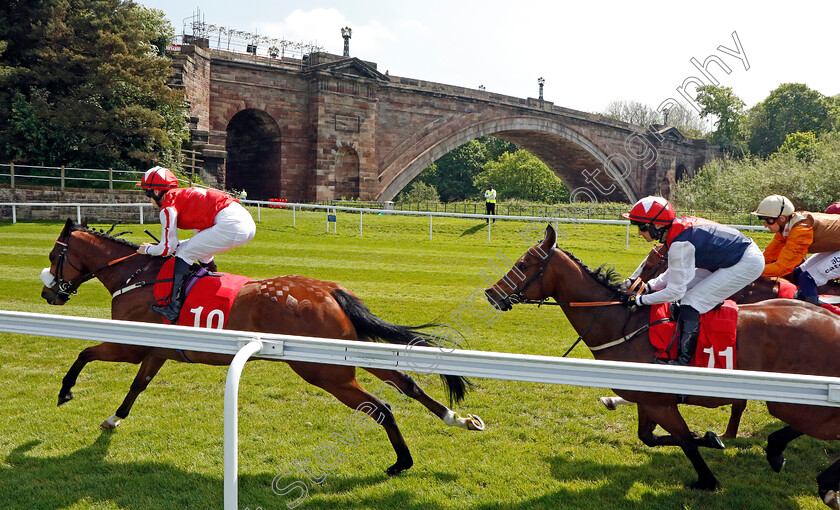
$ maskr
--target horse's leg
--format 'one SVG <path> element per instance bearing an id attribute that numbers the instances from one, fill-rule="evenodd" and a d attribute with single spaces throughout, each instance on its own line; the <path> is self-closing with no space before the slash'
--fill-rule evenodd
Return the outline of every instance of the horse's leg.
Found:
<path id="1" fill-rule="evenodd" d="M 638 406 L 638 412 L 639 418 L 638 437 L 645 445 L 653 447 L 664 446 L 682 446 L 681 440 L 671 435 L 657 435 L 652 433 L 658 424 L 658 422 L 647 414 L 643 406 Z M 715 433 L 708 431 L 702 437 L 691 431 L 689 431 L 690 436 L 695 445 L 715 449 L 724 449 L 725 447 L 721 440 Z"/>
<path id="2" fill-rule="evenodd" d="M 825 504 L 835 510 L 840 509 L 840 460 L 838 460 L 818 475 L 817 479 L 819 490 L 819 494 Z"/>
<path id="3" fill-rule="evenodd" d="M 672 436 L 661 436 L 662 444 L 674 444 L 680 446 L 692 464 L 698 475 L 698 480 L 690 485 L 691 489 L 710 490 L 716 490 L 721 486 L 703 459 L 698 448 L 697 438 L 693 435 L 675 405 L 646 405 L 641 404 L 637 405 L 639 412 L 639 437 L 642 438 L 643 425 L 651 430 L 657 423 Z"/>
<path id="4" fill-rule="evenodd" d="M 127 418 L 133 404 L 140 393 L 146 389 L 148 385 L 166 361 L 166 358 L 154 357 L 150 357 L 143 360 L 137 375 L 131 385 L 129 392 L 115 414 L 106 419 L 100 426 L 104 430 L 112 429 L 118 426 L 121 420 Z"/>
<path id="5" fill-rule="evenodd" d="M 319 365 L 311 363 L 289 362 L 290 367 L 306 381 L 327 391 L 336 397 L 340 401 L 352 409 L 365 413 L 384 428 L 397 456 L 397 461 L 385 471 L 389 475 L 395 475 L 413 466 L 413 459 L 391 411 L 385 403 L 361 387 L 355 379 L 355 367 Z"/>
<path id="6" fill-rule="evenodd" d="M 767 447 L 765 451 L 768 462 L 773 470 L 778 473 L 782 470 L 785 464 L 786 460 L 783 453 L 789 443 L 803 434 L 789 426 L 785 427 L 772 433 L 768 437 Z"/>
<path id="7" fill-rule="evenodd" d="M 746 400 L 739 400 L 732 403 L 730 418 L 725 433 L 720 437 L 727 438 L 733 438 L 737 437 L 737 433 L 743 413 L 745 410 L 747 404 Z"/>
<path id="8" fill-rule="evenodd" d="M 406 373 L 395 370 L 364 368 L 369 372 L 385 382 L 390 384 L 404 395 L 418 401 L 448 425 L 471 430 L 483 431 L 485 427 L 480 417 L 468 414 L 466 418 L 460 416 L 441 403 L 431 397 Z"/>
<path id="9" fill-rule="evenodd" d="M 102 343 L 100 344 L 86 348 L 79 353 L 77 359 L 63 378 L 62 385 L 58 398 L 58 406 L 63 404 L 74 398 L 73 394 L 71 390 L 76 383 L 78 376 L 88 362 L 94 361 L 125 362 L 137 364 L 142 361 L 149 349 L 149 347 L 133 346 L 110 343 Z"/>
<path id="10" fill-rule="evenodd" d="M 623 405 L 634 405 L 634 403 L 626 400 L 624 398 L 616 396 L 610 396 L 608 397 L 600 397 L 599 399 L 606 409 L 611 410 L 616 410 L 618 406 Z"/>

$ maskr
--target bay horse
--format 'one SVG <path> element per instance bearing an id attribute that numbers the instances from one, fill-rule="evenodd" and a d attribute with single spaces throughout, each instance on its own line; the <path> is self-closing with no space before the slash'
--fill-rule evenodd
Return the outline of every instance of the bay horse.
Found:
<path id="1" fill-rule="evenodd" d="M 413 327 L 391 324 L 373 315 L 358 297 L 339 284 L 298 276 L 285 276 L 246 282 L 236 296 L 228 318 L 227 329 L 258 332 L 369 341 L 376 340 L 409 345 L 435 345 L 434 337 L 420 331 L 425 326 Z M 154 299 L 152 285 L 166 259 L 136 253 L 137 245 L 110 233 L 89 229 L 68 219 L 49 255 L 49 274 L 41 273 L 45 284 L 41 296 L 52 305 L 64 305 L 83 283 L 96 277 L 112 295 L 110 316 L 114 319 L 162 324 L 162 316 L 149 309 Z M 62 405 L 73 398 L 72 389 L 81 370 L 91 361 L 127 362 L 141 365 L 126 397 L 115 413 L 100 425 L 105 429 L 114 428 L 127 417 L 136 398 L 145 389 L 167 360 L 215 365 L 229 365 L 234 356 L 201 352 L 128 345 L 107 342 L 83 349 L 63 379 L 57 405 Z M 287 361 L 292 370 L 307 382 L 325 390 L 351 409 L 361 409 L 383 427 L 397 456 L 397 461 L 385 471 L 392 476 L 411 467 L 413 459 L 388 404 L 361 387 L 355 376 L 356 367 Z M 401 371 L 367 368 L 367 371 L 423 405 L 448 425 L 471 430 L 484 430 L 480 417 L 469 415 L 463 418 L 430 396 L 408 375 Z M 441 376 L 448 391 L 450 402 L 462 400 L 471 383 L 463 376 Z M 277 299 L 281 288 L 295 299 Z"/>
<path id="2" fill-rule="evenodd" d="M 523 300 L 540 301 L 551 297 L 560 305 L 570 322 L 598 360 L 652 362 L 656 352 L 645 328 L 649 321 L 649 307 L 630 308 L 609 304 L 626 297 L 626 292 L 612 280 L 615 276 L 614 271 L 591 270 L 570 254 L 557 248 L 555 230 L 549 225 L 541 242 L 528 249 L 514 264 L 513 268 L 485 293 L 492 306 L 504 311 Z M 840 318 L 826 310 L 798 300 L 774 299 L 758 303 L 741 305 L 737 325 L 738 364 L 740 369 L 827 376 L 840 376 L 840 340 Z M 689 487 L 704 490 L 715 490 L 721 486 L 699 452 L 699 446 L 708 446 L 706 439 L 698 437 L 690 431 L 678 409 L 679 395 L 623 390 L 614 390 L 618 395 L 637 403 L 638 419 L 638 437 L 648 446 L 679 446 L 693 465 L 698 477 Z M 803 433 L 819 439 L 837 439 L 840 435 L 840 408 L 766 402 L 769 413 L 789 425 L 768 441 L 768 460 L 772 465 L 771 448 L 784 447 L 790 439 Z M 828 506 L 840 504 L 840 459 L 817 476 L 820 495 Z M 726 404 L 732 400 L 697 396 L 694 403 L 711 407 Z M 657 436 L 652 433 L 657 423 L 671 435 Z"/>
<path id="3" fill-rule="evenodd" d="M 788 281 L 783 278 L 762 276 L 728 298 L 739 304 L 757 303 L 765 300 L 778 298 L 781 286 Z M 667 247 L 662 244 L 655 244 L 642 262 L 639 276 L 632 282 L 627 281 L 626 291 L 639 293 L 643 284 L 667 270 Z M 725 432 L 719 437 L 726 438 L 735 438 L 746 406 L 746 400 L 733 400 L 730 416 Z M 608 410 L 614 410 L 621 405 L 630 405 L 634 404 L 620 397 L 601 397 L 600 401 Z M 832 280 L 818 289 L 820 295 L 840 296 L 840 283 Z M 691 404 L 694 397 L 686 396 L 686 403 Z"/>

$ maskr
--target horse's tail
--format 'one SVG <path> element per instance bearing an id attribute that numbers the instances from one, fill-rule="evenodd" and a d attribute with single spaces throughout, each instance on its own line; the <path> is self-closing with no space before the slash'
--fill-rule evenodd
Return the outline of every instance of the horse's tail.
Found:
<path id="1" fill-rule="evenodd" d="M 359 298 L 342 289 L 335 289 L 331 293 L 341 308 L 352 322 L 360 339 L 377 340 L 406 345 L 431 346 L 439 346 L 433 337 L 419 330 L 434 326 L 434 324 L 427 324 L 419 326 L 406 326 L 389 323 L 374 315 L 362 302 Z M 466 393 L 473 385 L 466 377 L 440 374 L 449 395 L 450 401 L 459 402 L 463 399 Z"/>

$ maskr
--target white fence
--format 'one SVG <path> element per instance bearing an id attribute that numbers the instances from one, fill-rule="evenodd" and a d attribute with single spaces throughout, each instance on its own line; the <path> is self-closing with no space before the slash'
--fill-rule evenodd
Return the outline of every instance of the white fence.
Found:
<path id="1" fill-rule="evenodd" d="M 296 213 L 298 209 L 323 210 L 327 215 L 326 227 L 329 232 L 331 222 L 337 233 L 337 219 L 336 211 L 359 213 L 359 235 L 363 236 L 363 214 L 380 214 L 429 217 L 429 240 L 433 238 L 433 218 L 455 218 L 478 219 L 488 222 L 488 243 L 492 242 L 492 223 L 487 220 L 493 219 L 532 222 L 550 222 L 556 225 L 560 223 L 618 225 L 626 226 L 625 249 L 629 249 L 630 222 L 626 220 L 612 220 L 590 219 L 556 216 L 517 216 L 434 212 L 428 211 L 402 211 L 343 206 L 246 200 L 242 200 L 243 205 L 257 207 L 257 221 L 261 222 L 262 207 L 292 209 L 292 225 L 296 227 Z M 76 208 L 77 222 L 81 222 L 81 207 L 137 207 L 139 211 L 139 223 L 144 224 L 144 207 L 153 207 L 148 202 L 129 204 L 58 203 L 31 202 L 33 203 L 0 203 L 0 206 L 12 206 L 12 222 L 17 223 L 16 207 L 24 206 L 33 207 L 44 207 L 67 206 Z M 747 225 L 729 225 L 740 230 L 762 231 L 766 230 L 763 226 Z M 154 210 L 150 216 L 155 217 Z"/>
<path id="2" fill-rule="evenodd" d="M 218 330 L 17 312 L 0 311 L 0 331 L 18 333 L 227 354 L 235 356 L 228 371 L 224 401 L 224 509 L 238 509 L 238 440 L 237 401 L 239 377 L 245 362 L 251 356 L 274 360 L 299 361 L 522 381 L 745 399 L 840 407 L 840 378 L 745 371 L 733 371 L 636 363 L 602 361 L 504 353 L 408 346 L 237 331 Z"/>

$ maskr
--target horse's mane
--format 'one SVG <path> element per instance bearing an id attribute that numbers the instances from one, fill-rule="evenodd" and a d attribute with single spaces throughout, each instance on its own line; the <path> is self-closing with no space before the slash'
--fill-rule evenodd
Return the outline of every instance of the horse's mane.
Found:
<path id="1" fill-rule="evenodd" d="M 96 237 L 105 239 L 137 249 L 138 245 L 118 236 L 131 232 L 123 232 L 116 234 L 111 234 L 111 233 L 117 225 L 115 224 L 107 231 L 90 228 L 83 224 L 79 225 L 73 225 L 70 231 L 80 231 L 94 235 Z"/>
<path id="2" fill-rule="evenodd" d="M 580 260 L 574 256 L 574 254 L 566 250 L 561 250 L 591 276 L 594 280 L 620 296 L 627 295 L 626 291 L 621 286 L 622 277 L 612 266 L 607 266 L 603 264 L 593 270 Z"/>

